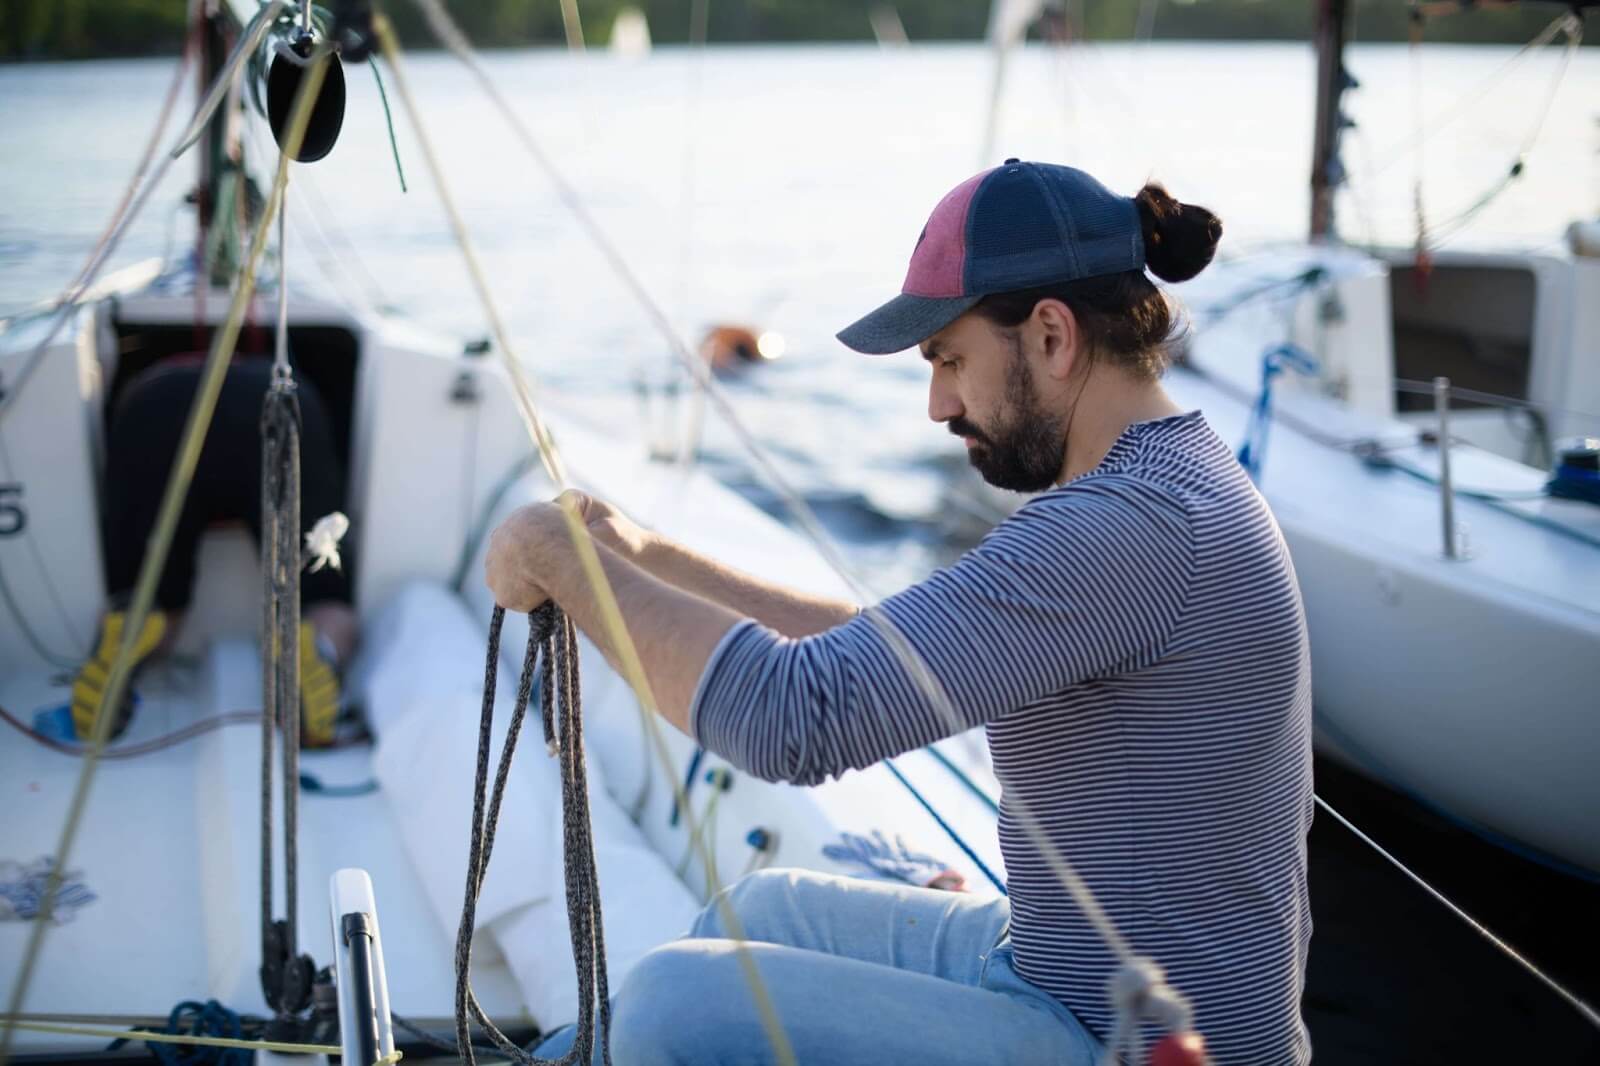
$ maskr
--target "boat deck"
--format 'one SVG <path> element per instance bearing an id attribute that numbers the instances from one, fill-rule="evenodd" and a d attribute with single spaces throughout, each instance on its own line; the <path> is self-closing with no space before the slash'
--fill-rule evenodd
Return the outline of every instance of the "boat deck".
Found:
<path id="1" fill-rule="evenodd" d="M 215 998 L 240 1012 L 266 1013 L 259 982 L 260 729 L 255 723 L 239 721 L 164 750 L 99 764 L 68 867 L 95 898 L 48 931 L 23 1010 L 34 1014 L 90 1015 L 127 1024 L 163 1019 L 179 1000 Z M 321 967 L 331 958 L 327 886 L 334 870 L 355 865 L 371 873 L 377 895 L 393 1009 L 429 1026 L 454 1016 L 453 938 L 435 917 L 417 883 L 385 799 L 379 793 L 345 796 L 302 790 L 299 819 L 300 945 Z M 218 713 L 259 708 L 259 660 L 253 642 L 224 639 L 194 663 L 157 663 L 140 678 L 141 706 L 114 751 L 163 736 Z M 7 729 L 0 734 L 0 860 L 27 864 L 54 854 L 83 762 Z M 0 680 L 0 704 L 23 721 L 67 699 L 66 678 L 35 674 Z M 371 781 L 372 749 L 365 745 L 332 752 L 303 752 L 301 770 L 330 788 Z M 487 1011 L 507 1025 L 523 1018 L 520 997 L 505 965 L 486 957 L 475 966 L 474 986 Z M 0 959 L 21 960 L 32 923 L 0 921 Z M 63 1048 L 62 1037 L 17 1033 L 17 1050 Z M 0 975 L 0 993 L 8 997 L 17 972 L 9 962 Z"/>

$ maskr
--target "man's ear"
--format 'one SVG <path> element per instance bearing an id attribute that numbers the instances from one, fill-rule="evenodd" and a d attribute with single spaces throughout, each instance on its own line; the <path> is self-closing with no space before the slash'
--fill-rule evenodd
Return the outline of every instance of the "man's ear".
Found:
<path id="1" fill-rule="evenodd" d="M 1048 298 L 1038 301 L 1030 317 L 1037 347 L 1042 359 L 1044 372 L 1052 379 L 1065 381 L 1070 378 L 1083 350 L 1083 335 L 1078 320 L 1070 307 L 1060 300 Z"/>

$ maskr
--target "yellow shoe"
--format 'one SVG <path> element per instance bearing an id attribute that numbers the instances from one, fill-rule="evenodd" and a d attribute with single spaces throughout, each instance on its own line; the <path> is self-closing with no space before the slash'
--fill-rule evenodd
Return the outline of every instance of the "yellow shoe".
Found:
<path id="1" fill-rule="evenodd" d="M 112 665 L 120 648 L 127 619 L 124 611 L 114 611 L 107 614 L 102 625 L 99 642 L 93 655 L 80 669 L 73 682 L 70 703 L 74 731 L 79 741 L 87 742 L 93 735 L 97 711 L 100 707 Z M 158 610 L 149 612 L 133 645 L 130 671 L 136 670 L 155 650 L 166 634 L 168 623 L 164 612 Z M 132 703 L 125 692 L 122 706 L 116 710 L 117 717 L 107 739 L 119 735 L 125 727 Z"/>
<path id="2" fill-rule="evenodd" d="M 300 661 L 301 743 L 309 748 L 330 746 L 335 740 L 335 728 L 341 701 L 341 687 L 331 659 L 318 646 L 317 633 L 310 622 L 301 622 L 299 631 Z"/>

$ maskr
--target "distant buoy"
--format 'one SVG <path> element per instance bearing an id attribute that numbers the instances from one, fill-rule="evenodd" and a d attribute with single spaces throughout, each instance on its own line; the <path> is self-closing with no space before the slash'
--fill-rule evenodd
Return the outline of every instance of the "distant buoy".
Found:
<path id="1" fill-rule="evenodd" d="M 786 342 L 781 335 L 771 331 L 757 332 L 749 327 L 723 324 L 713 327 L 707 332 L 700 345 L 700 355 L 716 370 L 729 370 L 746 365 L 773 361 L 782 357 L 786 350 Z"/>

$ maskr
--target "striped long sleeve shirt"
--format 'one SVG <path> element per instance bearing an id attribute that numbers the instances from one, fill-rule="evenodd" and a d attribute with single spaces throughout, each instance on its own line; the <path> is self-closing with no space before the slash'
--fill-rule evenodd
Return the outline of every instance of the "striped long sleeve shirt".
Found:
<path id="1" fill-rule="evenodd" d="M 1106 987 L 1117 962 L 1050 868 L 1019 807 L 1079 872 L 1136 951 L 1155 960 L 1195 1008 L 1195 1022 L 1217 1063 L 1304 1063 L 1311 1053 L 1299 1009 L 1311 928 L 1306 875 L 1306 837 L 1311 821 L 1310 660 L 1300 596 L 1289 554 L 1273 516 L 1229 450 L 1196 412 L 1130 425 L 1095 469 L 1029 501 L 961 559 L 847 624 L 805 639 L 788 639 L 750 620 L 731 629 L 708 662 L 691 709 L 692 730 L 703 745 L 767 780 L 815 783 L 983 724 L 1003 793 L 997 831 L 1007 870 L 1015 966 L 1022 976 L 1052 994 L 1104 1040 L 1115 1020 Z M 942 713 L 883 631 L 886 619 L 949 697 Z"/>

